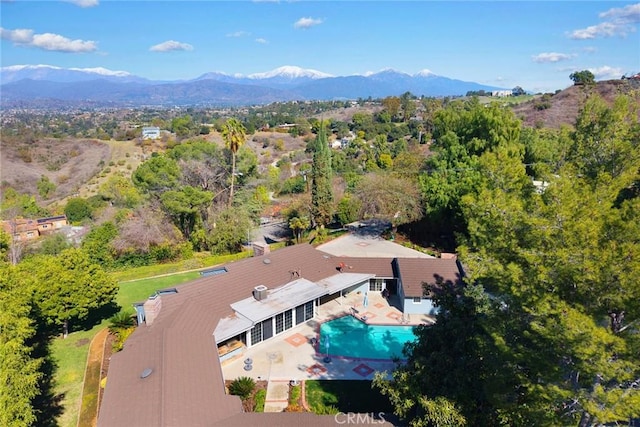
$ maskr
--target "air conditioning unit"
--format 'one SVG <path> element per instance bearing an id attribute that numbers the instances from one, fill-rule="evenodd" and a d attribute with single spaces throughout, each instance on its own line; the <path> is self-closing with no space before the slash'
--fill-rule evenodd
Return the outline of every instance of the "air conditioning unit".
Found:
<path id="1" fill-rule="evenodd" d="M 262 300 L 267 298 L 267 292 L 268 288 L 263 285 L 259 285 L 254 288 L 253 294 L 254 298 L 258 301 L 262 301 Z"/>

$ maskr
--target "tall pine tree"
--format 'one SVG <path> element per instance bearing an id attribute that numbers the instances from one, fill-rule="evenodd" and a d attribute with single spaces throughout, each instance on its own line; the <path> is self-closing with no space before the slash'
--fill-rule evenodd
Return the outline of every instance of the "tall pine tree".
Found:
<path id="1" fill-rule="evenodd" d="M 323 123 L 321 123 L 316 140 L 313 158 L 312 173 L 312 218 L 316 227 L 322 227 L 328 224 L 331 220 L 333 209 L 332 174 L 331 161 L 331 153 L 329 149 L 325 128 Z"/>

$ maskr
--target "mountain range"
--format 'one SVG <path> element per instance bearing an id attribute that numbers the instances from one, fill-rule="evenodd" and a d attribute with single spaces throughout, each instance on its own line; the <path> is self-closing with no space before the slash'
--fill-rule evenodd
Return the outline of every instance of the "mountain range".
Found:
<path id="1" fill-rule="evenodd" d="M 245 75 L 234 75 L 218 72 L 210 72 L 190 80 L 164 81 L 150 80 L 122 71 L 114 71 L 103 68 L 64 68 L 45 65 L 17 65 L 0 68 L 0 104 L 3 108 L 18 107 L 42 107 L 58 105 L 129 106 L 232 106 L 266 104 L 273 102 L 300 100 L 346 100 L 373 97 L 397 96 L 410 91 L 413 95 L 436 97 L 465 95 L 468 91 L 497 90 L 501 88 L 439 76 L 426 70 L 412 75 L 391 69 L 365 75 L 335 76 L 318 71 L 292 66 L 284 66 L 268 72 Z"/>

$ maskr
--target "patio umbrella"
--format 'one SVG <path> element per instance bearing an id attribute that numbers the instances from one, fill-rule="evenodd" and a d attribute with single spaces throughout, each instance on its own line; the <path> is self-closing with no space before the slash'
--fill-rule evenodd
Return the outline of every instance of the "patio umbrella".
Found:
<path id="1" fill-rule="evenodd" d="M 366 292 L 365 291 L 363 303 L 363 307 L 367 307 L 368 305 L 368 293 Z"/>
<path id="2" fill-rule="evenodd" d="M 326 335 L 325 340 L 325 348 L 326 348 L 324 361 L 327 363 L 328 363 L 332 360 L 331 359 L 329 355 L 329 348 L 330 344 L 329 339 L 329 335 Z"/>

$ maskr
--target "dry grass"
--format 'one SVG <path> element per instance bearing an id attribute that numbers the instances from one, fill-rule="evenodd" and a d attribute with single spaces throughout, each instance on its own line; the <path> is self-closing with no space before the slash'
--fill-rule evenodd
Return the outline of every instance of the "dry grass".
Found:
<path id="1" fill-rule="evenodd" d="M 543 109 L 536 109 L 536 103 L 538 99 L 515 106 L 513 110 L 518 117 L 522 119 L 526 126 L 537 127 L 559 128 L 564 125 L 573 126 L 580 110 L 590 94 L 599 94 L 610 106 L 619 94 L 632 94 L 640 103 L 640 81 L 626 80 L 612 80 L 599 82 L 595 85 L 579 86 L 572 86 L 552 96 L 549 102 L 549 108 Z"/>

